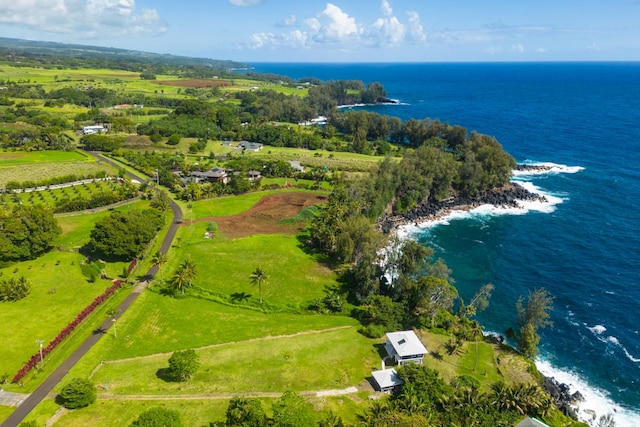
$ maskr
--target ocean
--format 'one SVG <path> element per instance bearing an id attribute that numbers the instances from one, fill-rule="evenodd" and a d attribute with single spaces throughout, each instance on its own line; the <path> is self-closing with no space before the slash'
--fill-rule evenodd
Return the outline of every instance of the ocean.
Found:
<path id="1" fill-rule="evenodd" d="M 556 327 L 541 331 L 540 355 L 536 363 L 542 372 L 580 391 L 586 398 L 579 408 L 580 419 L 595 424 L 588 409 L 600 416 L 611 412 L 618 426 L 640 426 L 640 213 L 637 205 L 640 201 L 640 62 L 620 63 L 482 63 L 400 64 L 337 64 L 267 63 L 254 64 L 255 71 L 285 75 L 296 78 L 313 76 L 324 80 L 353 79 L 384 84 L 388 97 L 397 100 L 399 104 L 364 107 L 371 111 L 402 118 L 433 118 L 493 136 L 521 163 L 548 163 L 550 172 L 514 176 L 514 180 L 549 197 L 549 204 L 529 204 L 520 209 L 502 210 L 485 206 L 468 213 L 456 213 L 437 222 L 406 229 L 407 235 L 433 248 L 452 270 L 459 292 L 467 302 L 481 285 L 491 282 L 496 286 L 488 308 L 477 317 L 486 330 L 501 334 L 516 321 L 515 304 L 519 296 L 544 286 L 555 298 L 552 319 Z"/>

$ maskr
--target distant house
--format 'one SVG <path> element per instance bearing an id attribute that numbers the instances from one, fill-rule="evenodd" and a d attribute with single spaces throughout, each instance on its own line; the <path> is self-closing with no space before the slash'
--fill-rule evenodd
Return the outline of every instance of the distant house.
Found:
<path id="1" fill-rule="evenodd" d="M 225 184 L 229 182 L 230 178 L 226 170 L 218 167 L 215 167 L 207 171 L 194 171 L 189 174 L 196 182 L 206 181 L 211 182 L 221 182 Z"/>
<path id="2" fill-rule="evenodd" d="M 131 105 L 129 104 L 119 104 L 112 107 L 115 109 L 127 109 L 131 108 Z"/>
<path id="3" fill-rule="evenodd" d="M 93 125 L 91 126 L 84 126 L 83 129 L 83 134 L 87 135 L 99 133 L 106 132 L 106 128 L 102 125 Z"/>
<path id="4" fill-rule="evenodd" d="M 515 427 L 549 427 L 548 425 L 534 418 L 529 417 L 525 417 L 522 421 L 518 423 Z"/>
<path id="5" fill-rule="evenodd" d="M 299 161 L 288 161 L 292 168 L 300 172 L 304 172 L 305 170 L 305 169 L 301 164 Z"/>
<path id="6" fill-rule="evenodd" d="M 395 388 L 403 384 L 403 381 L 399 378 L 395 369 L 385 369 L 381 370 L 372 372 L 372 376 L 380 391 L 386 393 L 392 392 Z"/>
<path id="7" fill-rule="evenodd" d="M 246 141 L 240 141 L 238 145 L 238 147 L 245 151 L 250 151 L 257 152 L 263 149 L 263 144 L 250 142 Z"/>
<path id="8" fill-rule="evenodd" d="M 428 352 L 424 345 L 413 331 L 409 330 L 408 331 L 392 332 L 386 334 L 387 338 L 385 348 L 389 356 L 393 357 L 398 365 L 402 365 L 406 363 L 417 363 L 422 364 L 424 357 Z"/>
<path id="9" fill-rule="evenodd" d="M 258 180 L 262 178 L 262 176 L 260 172 L 259 171 L 251 170 L 250 171 L 246 173 L 249 180 L 249 181 L 253 182 Z"/>

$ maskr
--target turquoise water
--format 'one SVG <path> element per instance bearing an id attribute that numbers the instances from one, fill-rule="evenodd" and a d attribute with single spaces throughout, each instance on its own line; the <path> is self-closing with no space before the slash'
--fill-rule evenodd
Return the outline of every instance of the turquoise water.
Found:
<path id="1" fill-rule="evenodd" d="M 513 64 L 254 64 L 257 71 L 288 75 L 294 78 L 313 76 L 323 79 L 356 79 L 381 82 L 398 105 L 369 107 L 373 111 L 403 118 L 436 118 L 496 137 L 519 162 L 551 162 L 557 166 L 553 172 L 515 178 L 551 197 L 555 204 L 508 212 L 484 210 L 450 219 L 446 223 L 413 230 L 412 237 L 433 247 L 452 269 L 461 295 L 468 300 L 480 286 L 491 281 L 496 287 L 488 309 L 478 317 L 488 330 L 502 333 L 515 323 L 515 303 L 518 297 L 537 287 L 546 287 L 555 298 L 553 317 L 555 328 L 542 331 L 540 368 L 588 396 L 581 409 L 594 409 L 599 415 L 615 411 L 617 426 L 640 425 L 640 214 L 637 206 L 640 201 L 640 63 L 531 63 Z"/>

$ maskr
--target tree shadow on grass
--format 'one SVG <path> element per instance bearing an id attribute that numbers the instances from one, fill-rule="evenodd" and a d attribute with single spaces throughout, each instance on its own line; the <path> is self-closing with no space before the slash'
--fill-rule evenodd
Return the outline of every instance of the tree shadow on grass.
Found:
<path id="1" fill-rule="evenodd" d="M 242 292 L 236 292 L 238 293 L 233 293 L 230 295 L 231 299 L 232 302 L 237 303 L 247 302 L 252 296 L 253 295 Z"/>
<path id="2" fill-rule="evenodd" d="M 169 368 L 159 368 L 156 373 L 156 377 L 166 382 L 178 382 L 173 374 Z"/>

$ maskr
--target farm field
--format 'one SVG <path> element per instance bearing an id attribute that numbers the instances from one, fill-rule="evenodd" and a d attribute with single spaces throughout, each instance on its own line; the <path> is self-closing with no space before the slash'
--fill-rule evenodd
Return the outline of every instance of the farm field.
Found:
<path id="1" fill-rule="evenodd" d="M 2 151 L 0 155 L 0 187 L 4 187 L 10 181 L 22 182 L 27 181 L 37 181 L 58 176 L 73 175 L 88 175 L 103 171 L 112 174 L 117 172 L 107 165 L 97 162 L 95 158 L 78 151 L 47 151 L 25 152 L 12 152 Z"/>
<path id="2" fill-rule="evenodd" d="M 106 195 L 117 193 L 119 189 L 125 185 L 121 182 L 110 180 L 101 180 L 94 182 L 66 186 L 59 188 L 52 188 L 47 190 L 33 191 L 22 193 L 16 193 L 11 196 L 6 198 L 5 203 L 10 207 L 17 204 L 26 205 L 36 205 L 38 204 L 53 207 L 65 200 L 86 199 L 103 194 Z"/>

